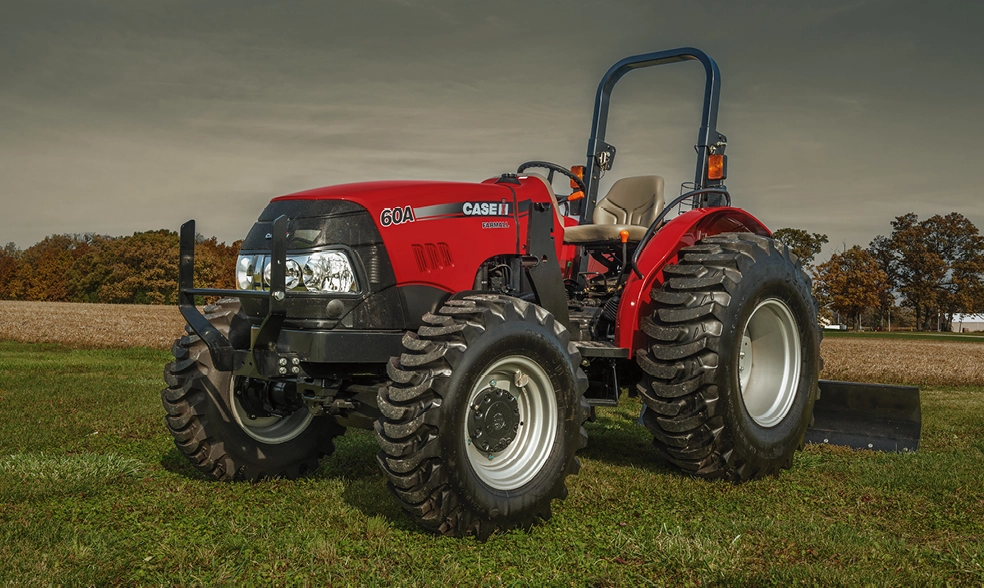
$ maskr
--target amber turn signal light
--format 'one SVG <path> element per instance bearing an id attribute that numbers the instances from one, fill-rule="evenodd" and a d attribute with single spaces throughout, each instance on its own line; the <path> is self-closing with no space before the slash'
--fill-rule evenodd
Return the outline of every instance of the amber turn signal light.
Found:
<path id="1" fill-rule="evenodd" d="M 567 201 L 573 201 L 583 199 L 585 195 L 582 191 L 577 191 L 568 196 Z"/>
<path id="2" fill-rule="evenodd" d="M 576 165 L 571 167 L 571 171 L 580 179 L 583 181 L 585 169 L 585 166 L 580 165 Z M 570 180 L 570 186 L 573 190 L 579 188 L 579 185 L 574 180 Z"/>
<path id="3" fill-rule="evenodd" d="M 726 156 L 723 154 L 712 154 L 708 156 L 707 177 L 710 180 L 722 180 L 726 178 Z"/>

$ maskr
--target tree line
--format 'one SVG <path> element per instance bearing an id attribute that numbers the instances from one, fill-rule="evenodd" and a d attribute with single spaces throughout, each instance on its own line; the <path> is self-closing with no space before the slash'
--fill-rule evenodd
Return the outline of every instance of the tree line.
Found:
<path id="1" fill-rule="evenodd" d="M 956 313 L 984 313 L 984 239 L 975 225 L 961 214 L 954 212 L 947 215 L 936 215 L 921 221 L 916 214 L 910 213 L 897 217 L 891 222 L 892 232 L 888 236 L 878 235 L 865 249 L 858 245 L 833 254 L 827 262 L 813 266 L 812 261 L 828 238 L 824 235 L 791 228 L 780 229 L 774 233 L 775 238 L 789 246 L 813 274 L 815 295 L 821 306 L 821 317 L 831 320 L 838 314 L 842 322 L 855 326 L 884 327 L 894 318 L 894 326 L 908 326 L 921 330 L 949 330 Z"/>
<path id="2" fill-rule="evenodd" d="M 13 243 L 8 243 L 0 252 L 0 299 L 15 300 L 147 304 L 177 304 L 178 287 L 179 235 L 173 231 L 159 230 L 135 233 L 131 236 L 113 237 L 91 234 L 50 236 L 22 251 Z M 199 235 L 196 239 L 195 283 L 197 287 L 234 288 L 236 258 L 242 241 L 227 245 Z"/>
<path id="3" fill-rule="evenodd" d="M 956 313 L 984 312 L 984 238 L 970 220 L 956 212 L 920 221 L 914 212 L 893 219 L 891 235 L 876 237 L 865 249 L 858 245 L 833 254 L 827 262 L 815 266 L 812 262 L 828 239 L 826 235 L 789 227 L 777 230 L 773 236 L 790 247 L 814 278 L 814 293 L 821 307 L 821 318 L 852 324 L 855 328 L 887 326 L 887 322 L 924 330 L 948 329 Z M 179 236 L 175 231 L 159 230 L 118 237 L 91 234 L 50 236 L 23 251 L 10 242 L 0 252 L 0 299 L 17 300 L 148 304 L 176 304 L 178 287 Z M 235 265 L 241 241 L 227 245 L 199 235 L 196 239 L 195 286 L 200 287 L 235 289 Z"/>

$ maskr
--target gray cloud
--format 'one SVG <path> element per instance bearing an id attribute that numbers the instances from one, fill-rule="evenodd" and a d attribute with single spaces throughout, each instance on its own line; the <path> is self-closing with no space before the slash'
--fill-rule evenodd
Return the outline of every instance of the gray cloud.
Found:
<path id="1" fill-rule="evenodd" d="M 6 210 L 0 222 L 0 240 L 27 246 L 49 234 L 93 231 L 117 235 L 177 225 L 195 216 L 202 231 L 228 241 L 241 237 L 270 197 L 319 185 L 376 179 L 419 178 L 480 181 L 534 158 L 573 164 L 583 161 L 595 84 L 609 64 L 626 55 L 684 45 L 701 46 L 718 60 L 724 75 L 720 129 L 729 135 L 730 181 L 735 201 L 773 227 L 794 226 L 829 234 L 832 247 L 866 242 L 889 229 L 890 218 L 913 210 L 922 216 L 958 210 L 984 229 L 984 207 L 976 193 L 974 148 L 984 126 L 977 111 L 984 73 L 976 62 L 984 46 L 975 28 L 984 13 L 980 3 L 865 2 L 669 3 L 651 1 L 482 3 L 441 0 L 368 0 L 358 3 L 326 2 L 193 1 L 125 2 L 50 0 L 24 3 L 6 10 L 0 29 L 0 187 Z M 677 65 L 627 76 L 616 91 L 609 137 L 620 148 L 615 174 L 660 173 L 671 186 L 691 179 L 701 84 L 700 68 Z"/>

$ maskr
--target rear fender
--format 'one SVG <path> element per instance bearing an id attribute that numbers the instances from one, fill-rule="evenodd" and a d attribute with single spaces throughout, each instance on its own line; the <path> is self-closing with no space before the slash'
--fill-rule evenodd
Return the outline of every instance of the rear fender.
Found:
<path id="1" fill-rule="evenodd" d="M 651 313 L 653 304 L 650 295 L 653 286 L 663 282 L 662 270 L 665 266 L 675 264 L 680 249 L 691 245 L 708 236 L 729 232 L 747 232 L 765 236 L 771 236 L 769 229 L 755 217 L 743 210 L 731 207 L 713 207 L 693 210 L 681 215 L 666 223 L 645 246 L 638 259 L 637 268 L 644 278 L 639 278 L 635 272 L 631 272 L 623 290 L 616 321 L 614 342 L 616 346 L 628 349 L 631 357 L 635 351 L 645 345 L 645 336 L 640 329 L 640 317 Z"/>

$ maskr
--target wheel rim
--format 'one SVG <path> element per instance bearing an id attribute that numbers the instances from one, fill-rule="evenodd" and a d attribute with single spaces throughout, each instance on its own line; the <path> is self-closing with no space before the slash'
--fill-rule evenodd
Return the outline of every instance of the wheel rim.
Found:
<path id="1" fill-rule="evenodd" d="M 245 433 L 254 439 L 263 443 L 272 445 L 285 443 L 295 438 L 305 430 L 313 419 L 311 412 L 306 409 L 298 409 L 286 417 L 270 416 L 259 416 L 251 420 L 234 393 L 235 378 L 231 378 L 229 396 L 232 400 L 233 410 L 233 417 Z"/>
<path id="2" fill-rule="evenodd" d="M 798 385 L 801 360 L 800 338 L 795 319 L 786 304 L 777 299 L 769 299 L 757 304 L 744 327 L 738 361 L 739 381 L 743 402 L 748 413 L 757 424 L 763 427 L 773 427 L 780 423 L 788 413 L 795 398 Z"/>
<path id="3" fill-rule="evenodd" d="M 549 455 L 557 433 L 558 423 L 556 394 L 552 383 L 546 372 L 535 362 L 526 357 L 516 355 L 500 359 L 487 368 L 477 380 L 468 397 L 468 411 L 475 410 L 476 399 L 490 388 L 508 391 L 515 398 L 519 413 L 519 426 L 515 436 L 504 449 L 498 452 L 483 452 L 473 443 L 469 433 L 467 421 L 462 426 L 463 437 L 466 441 L 469 461 L 478 477 L 490 487 L 501 490 L 508 490 L 518 488 L 529 482 L 543 467 Z M 517 371 L 528 378 L 524 386 L 518 385 L 517 380 L 522 380 Z"/>

